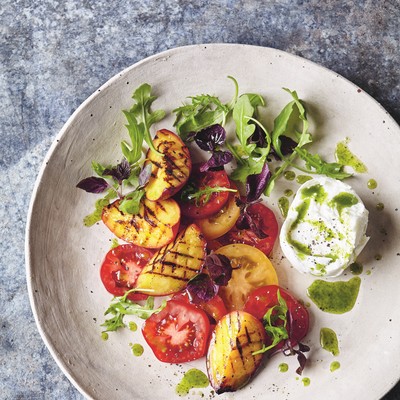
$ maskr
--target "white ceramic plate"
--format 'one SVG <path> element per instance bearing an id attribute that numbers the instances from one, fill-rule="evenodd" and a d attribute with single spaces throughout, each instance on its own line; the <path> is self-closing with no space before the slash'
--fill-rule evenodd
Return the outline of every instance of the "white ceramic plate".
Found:
<path id="1" fill-rule="evenodd" d="M 174 390 L 187 368 L 196 367 L 205 371 L 204 359 L 185 365 L 168 365 L 159 363 L 145 344 L 139 331 L 114 333 L 106 343 L 100 337 L 103 314 L 111 298 L 103 288 L 98 275 L 98 269 L 103 257 L 110 247 L 111 234 L 101 223 L 92 228 L 84 228 L 82 217 L 91 211 L 96 197 L 74 188 L 79 180 L 91 174 L 90 166 L 92 159 L 104 163 L 113 163 L 121 157 L 119 145 L 122 138 L 126 138 L 125 119 L 121 110 L 131 108 L 133 90 L 143 82 L 149 82 L 158 98 L 154 106 L 169 112 L 188 96 L 203 93 L 217 94 L 226 102 L 233 95 L 233 85 L 226 77 L 232 74 L 238 81 L 242 92 L 256 92 L 264 95 L 268 105 L 264 116 L 270 128 L 273 118 L 290 99 L 281 87 L 294 88 L 306 103 L 318 153 L 332 158 L 336 143 L 348 137 L 351 150 L 360 157 L 368 167 L 368 173 L 359 175 L 348 181 L 361 196 L 370 212 L 369 234 L 372 238 L 359 260 L 364 264 L 361 288 L 355 308 L 345 315 L 324 314 L 311 304 L 311 329 L 307 342 L 312 348 L 304 376 L 310 378 L 310 385 L 305 387 L 295 374 L 296 364 L 294 357 L 277 356 L 268 362 L 248 386 L 238 392 L 216 396 L 222 399 L 248 399 L 269 397 L 276 399 L 380 399 L 400 378 L 400 290 L 400 249 L 398 240 L 400 221 L 400 174 L 397 167 L 400 144 L 400 129 L 384 109 L 356 86 L 334 73 L 303 59 L 277 50 L 250 46 L 217 44 L 177 48 L 143 60 L 115 76 L 80 106 L 63 128 L 45 160 L 31 202 L 26 245 L 28 286 L 32 306 L 41 335 L 62 370 L 79 390 L 90 399 L 171 399 L 177 397 Z M 298 297 L 307 301 L 306 290 L 314 278 L 303 276 L 289 267 L 276 247 L 273 259 L 282 285 L 288 287 Z M 319 330 L 325 326 L 336 330 L 340 343 L 340 355 L 335 358 L 319 346 Z M 279 216 L 276 200 L 291 184 L 283 179 L 278 182 L 269 203 Z M 146 349 L 142 357 L 133 357 L 128 343 L 143 343 Z M 211 388 L 193 390 L 188 398 L 212 397 Z M 328 370 L 333 359 L 341 362 L 341 368 L 333 373 Z M 367 181 L 372 178 L 378 182 L 378 188 L 372 191 L 367 188 Z M 173 121 L 171 116 L 157 126 L 171 129 Z M 283 374 L 277 370 L 281 362 L 289 363 L 289 371 Z M 375 207 L 378 202 L 385 203 L 384 211 L 378 212 Z M 383 255 L 380 261 L 375 260 L 376 253 Z M 340 279 L 352 277 L 349 273 Z"/>

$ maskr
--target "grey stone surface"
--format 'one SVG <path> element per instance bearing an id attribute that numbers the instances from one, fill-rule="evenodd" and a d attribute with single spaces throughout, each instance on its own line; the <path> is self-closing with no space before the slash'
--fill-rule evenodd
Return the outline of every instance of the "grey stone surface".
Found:
<path id="1" fill-rule="evenodd" d="M 54 137 L 78 105 L 107 80 L 124 68 L 145 57 L 166 49 L 187 44 L 221 42 L 252 44 L 277 48 L 306 58 L 332 69 L 355 83 L 380 102 L 395 119 L 400 123 L 400 4 L 398 0 L 328 0 L 324 1 L 278 0 L 271 1 L 249 0 L 168 0 L 164 1 L 46 0 L 2 0 L 0 8 L 0 72 L 0 222 L 1 273 L 0 279 L 0 397 L 4 399 L 79 399 L 83 398 L 63 375 L 45 347 L 35 325 L 27 294 L 24 261 L 24 235 L 29 199 L 42 161 Z M 384 398 L 388 400 L 400 399 L 400 384 Z"/>

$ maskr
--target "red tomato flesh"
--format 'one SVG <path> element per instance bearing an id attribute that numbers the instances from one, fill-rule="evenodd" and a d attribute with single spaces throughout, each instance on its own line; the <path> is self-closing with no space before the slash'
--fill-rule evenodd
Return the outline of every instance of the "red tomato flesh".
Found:
<path id="1" fill-rule="evenodd" d="M 277 293 L 279 291 L 281 296 L 286 302 L 290 316 L 291 324 L 291 328 L 289 334 L 293 346 L 302 340 L 308 332 L 309 326 L 309 315 L 307 309 L 287 291 L 276 285 L 268 285 L 257 288 L 250 294 L 244 307 L 244 311 L 248 312 L 257 318 L 261 320 L 269 309 L 279 304 Z"/>
<path id="2" fill-rule="evenodd" d="M 150 316 L 145 322 L 142 329 L 143 336 L 159 361 L 170 363 L 179 363 L 191 361 L 204 356 L 206 351 L 210 332 L 210 324 L 207 316 L 204 311 L 192 304 L 181 301 L 173 300 L 168 300 L 166 307 L 159 312 Z"/>
<path id="3" fill-rule="evenodd" d="M 123 296 L 126 291 L 134 288 L 138 277 L 141 271 L 154 254 L 151 251 L 133 244 L 124 244 L 110 250 L 106 255 L 100 270 L 100 276 L 103 284 L 108 292 L 116 296 Z M 131 301 L 145 300 L 148 296 L 144 294 L 132 293 L 127 296 Z"/>
<path id="4" fill-rule="evenodd" d="M 196 219 L 197 218 L 207 218 L 215 214 L 222 209 L 222 208 L 227 202 L 231 192 L 227 191 L 213 192 L 207 202 L 205 202 L 205 198 L 195 199 L 188 201 L 177 199 L 181 207 L 181 212 L 183 216 Z M 193 165 L 193 170 L 188 181 L 200 190 L 204 189 L 207 187 L 219 187 L 230 188 L 230 180 L 225 170 L 209 170 L 205 172 L 199 172 L 199 164 Z"/>
<path id="5" fill-rule="evenodd" d="M 249 229 L 244 229 L 240 230 L 235 227 L 220 239 L 224 244 L 233 243 L 242 243 L 256 247 L 268 256 L 272 252 L 279 230 L 277 220 L 272 210 L 261 203 L 256 203 L 249 206 L 247 209 L 248 214 L 250 214 L 252 218 L 264 236 L 260 238 L 256 233 Z"/>
<path id="6" fill-rule="evenodd" d="M 223 300 L 219 295 L 215 295 L 213 298 L 207 301 L 202 301 L 201 303 L 195 304 L 203 310 L 212 320 L 212 322 L 218 322 L 224 315 L 228 313 L 227 309 Z M 182 291 L 184 292 L 179 292 L 173 295 L 172 299 L 175 300 L 184 302 L 192 304 L 190 300 L 187 291 Z"/>

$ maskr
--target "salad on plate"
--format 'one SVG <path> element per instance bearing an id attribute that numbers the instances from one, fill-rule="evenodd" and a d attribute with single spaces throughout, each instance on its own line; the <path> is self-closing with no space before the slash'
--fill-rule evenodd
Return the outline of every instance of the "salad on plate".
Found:
<path id="1" fill-rule="evenodd" d="M 305 105 L 294 90 L 284 89 L 290 101 L 275 118 L 272 129 L 267 129 L 259 112 L 265 105 L 264 97 L 256 93 L 240 93 L 237 81 L 229 76 L 234 88 L 232 99 L 225 104 L 216 96 L 207 94 L 195 95 L 173 110 L 175 125 L 152 132 L 153 124 L 160 124 L 166 115 L 165 111 L 151 109 L 155 100 L 149 84 L 145 83 L 134 91 L 132 109 L 124 111 L 129 140 L 121 141 L 122 160 L 115 165 L 92 162 L 94 175 L 81 180 L 76 187 L 103 196 L 96 200 L 94 211 L 84 218 L 84 225 L 90 226 L 101 221 L 116 237 L 100 268 L 99 277 L 107 291 L 114 296 L 105 314 L 102 337 L 142 320 L 141 331 L 146 342 L 159 362 L 179 364 L 203 358 L 207 376 L 198 371 L 190 370 L 204 386 L 210 384 L 217 394 L 239 390 L 249 382 L 267 358 L 279 353 L 297 358 L 299 376 L 307 366 L 307 354 L 311 347 L 304 343 L 310 324 L 307 306 L 281 285 L 271 257 L 278 242 L 287 258 L 298 272 L 326 278 L 339 276 L 356 258 L 368 241 L 366 234 L 368 213 L 359 196 L 343 180 L 351 176 L 342 161 L 329 162 L 309 150 L 312 140 Z M 339 295 L 349 311 L 354 304 L 359 285 L 339 282 L 316 281 L 311 294 L 321 305 L 326 298 L 332 303 Z M 279 203 L 284 222 L 280 230 L 275 211 L 268 203 L 269 196 L 282 178 L 293 176 L 296 169 L 301 172 L 300 186 L 290 206 L 287 195 Z M 127 323 L 127 315 L 133 315 L 134 321 Z M 136 348 L 138 355 L 144 350 Z M 333 312 L 345 312 L 337 308 Z"/>

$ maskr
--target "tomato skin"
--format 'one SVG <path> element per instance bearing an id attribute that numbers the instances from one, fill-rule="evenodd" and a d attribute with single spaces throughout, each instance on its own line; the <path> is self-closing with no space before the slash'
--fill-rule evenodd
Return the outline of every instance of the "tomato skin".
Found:
<path id="1" fill-rule="evenodd" d="M 189 201 L 184 201 L 178 198 L 177 200 L 179 203 L 181 208 L 181 212 L 183 216 L 195 219 L 200 218 L 207 218 L 215 214 L 227 203 L 230 192 L 228 191 L 223 191 L 217 192 L 211 194 L 209 201 L 203 204 L 201 203 L 201 199 L 196 202 L 194 199 Z M 221 187 L 230 188 L 230 181 L 227 174 L 224 169 L 218 170 L 209 170 L 205 172 L 199 172 L 199 164 L 193 165 L 192 173 L 189 179 L 189 182 L 195 185 L 199 189 L 203 189 L 206 187 Z"/>
<path id="2" fill-rule="evenodd" d="M 269 309 L 278 304 L 277 292 L 279 291 L 281 296 L 286 302 L 291 320 L 291 334 L 290 338 L 293 346 L 302 340 L 308 332 L 309 326 L 309 314 L 306 308 L 287 291 L 284 289 L 276 285 L 268 285 L 257 288 L 250 294 L 244 307 L 244 310 L 261 320 Z"/>
<path id="3" fill-rule="evenodd" d="M 108 251 L 102 264 L 100 270 L 101 281 L 108 292 L 116 296 L 123 296 L 125 292 L 135 287 L 135 284 L 141 271 L 154 254 L 149 249 L 143 248 L 133 244 L 122 244 Z M 128 294 L 128 299 L 135 301 L 146 299 L 148 296 L 144 294 L 134 293 Z"/>
<path id="4" fill-rule="evenodd" d="M 210 324 L 206 313 L 198 307 L 192 304 L 182 301 L 171 299 L 163 309 L 159 312 L 151 315 L 145 322 L 142 329 L 143 336 L 157 358 L 160 362 L 175 363 L 181 363 L 195 360 L 205 355 L 209 339 L 210 331 Z"/>
<path id="5" fill-rule="evenodd" d="M 268 256 L 272 251 L 279 232 L 278 222 L 273 211 L 261 203 L 253 203 L 247 209 L 247 211 L 255 222 L 261 231 L 267 237 L 260 238 L 256 233 L 249 229 L 244 229 L 240 230 L 235 227 L 222 238 L 223 243 L 244 243 L 256 247 Z"/>

